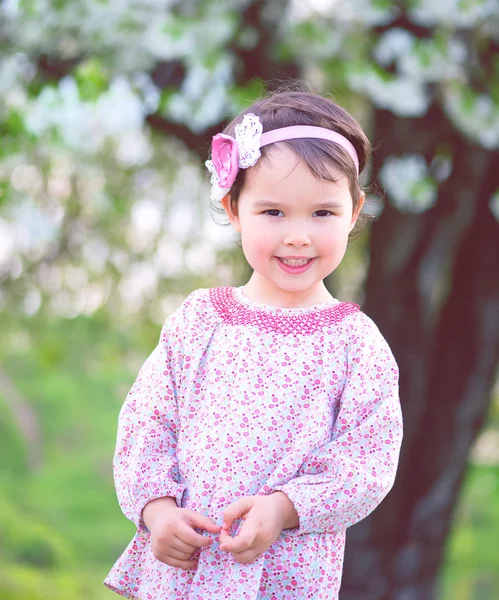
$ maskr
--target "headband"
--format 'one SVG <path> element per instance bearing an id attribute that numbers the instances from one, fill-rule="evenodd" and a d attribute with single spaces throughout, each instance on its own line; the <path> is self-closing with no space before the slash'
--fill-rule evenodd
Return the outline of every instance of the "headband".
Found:
<path id="1" fill-rule="evenodd" d="M 359 175 L 359 163 L 357 153 L 351 142 L 342 135 L 329 129 L 315 126 L 300 125 L 281 128 L 262 133 L 263 127 L 258 116 L 248 112 L 244 117 L 241 123 L 235 126 L 235 138 L 221 133 L 216 134 L 212 139 L 212 158 L 204 163 L 212 175 L 211 180 L 212 187 L 211 198 L 215 200 L 220 200 L 227 194 L 237 175 L 239 168 L 247 168 L 255 165 L 261 155 L 260 148 L 269 144 L 292 139 L 311 138 L 329 140 L 343 147 L 351 157 Z"/>

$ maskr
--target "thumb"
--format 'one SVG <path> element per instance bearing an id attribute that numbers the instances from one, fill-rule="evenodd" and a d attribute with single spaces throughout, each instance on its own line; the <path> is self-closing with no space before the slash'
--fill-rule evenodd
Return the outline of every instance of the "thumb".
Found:
<path id="1" fill-rule="evenodd" d="M 219 533 L 221 528 L 217 525 L 208 517 L 195 512 L 196 511 L 191 511 L 191 521 L 194 526 L 200 529 L 213 533 Z"/>
<path id="2" fill-rule="evenodd" d="M 236 519 L 240 518 L 252 508 L 254 504 L 254 500 L 251 496 L 247 496 L 239 499 L 227 507 L 227 508 L 224 512 L 223 523 L 222 527 L 228 530 L 233 524 Z"/>

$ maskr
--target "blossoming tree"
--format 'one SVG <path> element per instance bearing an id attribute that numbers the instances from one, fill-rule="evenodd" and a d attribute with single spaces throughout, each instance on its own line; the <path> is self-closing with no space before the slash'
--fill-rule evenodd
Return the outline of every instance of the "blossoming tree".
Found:
<path id="1" fill-rule="evenodd" d="M 163 236 L 161 223 L 190 221 L 189 202 L 209 194 L 201 168 L 210 140 L 223 121 L 260 92 L 263 81 L 305 76 L 363 115 L 376 149 L 370 176 L 381 187 L 376 199 L 381 218 L 372 226 L 367 253 L 370 264 L 362 294 L 364 310 L 375 319 L 392 346 L 400 366 L 405 435 L 398 479 L 390 495 L 372 515 L 349 531 L 342 600 L 434 599 L 435 584 L 470 448 L 485 419 L 499 359 L 499 45 L 499 6 L 496 1 L 296 0 L 129 0 L 102 2 L 50 0 L 28 2 L 0 1 L 0 35 L 8 42 L 0 52 L 0 128 L 3 144 L 0 160 L 0 194 L 4 202 L 0 219 L 0 261 L 4 286 L 2 303 L 17 302 L 28 315 L 46 308 L 71 317 L 75 311 L 90 313 L 107 302 L 114 307 L 118 292 L 134 311 L 161 291 L 161 281 L 172 282 L 190 264 L 193 279 L 207 272 L 214 278 L 210 249 L 214 239 L 197 230 L 197 241 L 189 245 L 194 229 Z M 169 213 L 165 212 L 169 197 L 178 200 Z M 174 259 L 183 251 L 187 263 Z"/>

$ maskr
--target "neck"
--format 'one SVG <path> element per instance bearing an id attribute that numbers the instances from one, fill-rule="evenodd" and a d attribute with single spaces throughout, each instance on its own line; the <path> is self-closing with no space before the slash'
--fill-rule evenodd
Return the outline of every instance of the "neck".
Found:
<path id="1" fill-rule="evenodd" d="M 305 289 L 297 291 L 291 291 L 285 290 L 279 287 L 273 282 L 266 279 L 254 271 L 252 276 L 243 288 L 243 291 L 246 297 L 255 302 L 281 308 L 304 308 L 332 300 L 334 299 L 325 286 L 322 280 L 318 281 L 311 286 Z"/>

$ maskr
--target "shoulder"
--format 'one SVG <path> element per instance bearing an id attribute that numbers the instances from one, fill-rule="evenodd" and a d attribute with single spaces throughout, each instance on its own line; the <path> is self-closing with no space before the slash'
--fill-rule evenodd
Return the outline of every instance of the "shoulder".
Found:
<path id="1" fill-rule="evenodd" d="M 342 328 L 344 333 L 350 338 L 354 339 L 359 336 L 364 337 L 377 338 L 383 336 L 375 322 L 365 313 L 359 308 L 359 309 L 348 314 L 345 317 L 342 321 Z"/>
<path id="2" fill-rule="evenodd" d="M 178 344 L 182 345 L 185 340 L 198 336 L 202 331 L 211 330 L 214 325 L 214 321 L 211 317 L 213 310 L 211 307 L 209 296 L 209 288 L 201 288 L 193 291 L 184 299 L 178 308 L 171 313 L 164 322 L 161 331 L 161 339 L 166 345 Z"/>
<path id="3" fill-rule="evenodd" d="M 344 318 L 341 324 L 342 336 L 347 350 L 349 354 L 362 355 L 366 357 L 370 356 L 379 358 L 382 354 L 391 361 L 395 361 L 390 346 L 375 322 L 365 313 L 361 309 L 350 314 Z"/>
<path id="4" fill-rule="evenodd" d="M 185 316 L 190 315 L 200 310 L 208 308 L 210 304 L 210 292 L 211 288 L 198 288 L 190 293 L 184 301 L 181 306 L 182 311 Z"/>
<path id="5" fill-rule="evenodd" d="M 174 312 L 167 318 L 166 323 L 174 324 L 185 328 L 197 322 L 201 321 L 205 322 L 209 321 L 213 311 L 212 303 L 210 299 L 212 288 L 200 288 L 191 292 Z"/>

